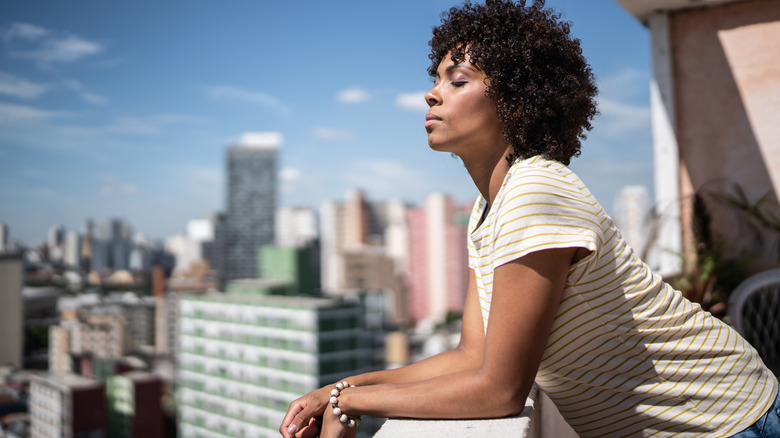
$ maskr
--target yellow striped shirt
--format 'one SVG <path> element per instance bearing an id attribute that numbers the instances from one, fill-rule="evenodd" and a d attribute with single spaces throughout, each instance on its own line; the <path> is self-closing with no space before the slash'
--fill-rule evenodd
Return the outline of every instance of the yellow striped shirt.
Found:
<path id="1" fill-rule="evenodd" d="M 481 308 L 486 332 L 492 296 L 493 271 L 496 267 L 537 250 L 567 247 L 584 247 L 592 253 L 570 268 L 563 295 L 535 381 L 552 399 L 570 425 L 581 437 L 727 437 L 753 424 L 770 406 L 777 391 L 777 380 L 763 364 L 755 351 L 731 328 L 692 303 L 650 271 L 627 244 L 603 209 L 576 175 L 564 165 L 538 157 L 517 161 L 510 169 L 483 223 L 476 228 L 487 204 L 481 196 L 474 205 L 469 226 L 469 266 L 475 270 Z"/>

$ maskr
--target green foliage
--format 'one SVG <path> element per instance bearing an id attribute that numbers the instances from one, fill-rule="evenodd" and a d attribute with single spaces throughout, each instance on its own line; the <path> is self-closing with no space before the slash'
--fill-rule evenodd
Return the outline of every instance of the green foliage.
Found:
<path id="1" fill-rule="evenodd" d="M 733 193 L 719 192 L 696 193 L 693 197 L 693 221 L 692 225 L 696 249 L 696 260 L 687 264 L 685 272 L 671 283 L 690 300 L 701 304 L 702 308 L 709 311 L 716 316 L 723 316 L 726 312 L 726 304 L 730 294 L 749 274 L 750 265 L 760 256 L 759 246 L 768 243 L 758 240 L 755 251 L 745 252 L 729 258 L 725 256 L 728 243 L 724 237 L 713 233 L 711 229 L 712 218 L 705 197 L 718 201 L 738 212 L 754 230 L 753 236 L 760 236 L 758 229 L 768 230 L 780 237 L 780 220 L 777 215 L 778 207 L 770 190 L 756 201 L 750 201 L 741 186 L 734 184 Z M 778 240 L 774 242 L 776 248 Z"/>

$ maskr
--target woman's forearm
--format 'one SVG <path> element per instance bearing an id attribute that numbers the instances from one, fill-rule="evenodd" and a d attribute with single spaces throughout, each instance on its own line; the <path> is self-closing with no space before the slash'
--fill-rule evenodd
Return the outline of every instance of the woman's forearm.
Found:
<path id="1" fill-rule="evenodd" d="M 392 383 L 363 386 L 357 385 L 342 392 L 339 398 L 339 408 L 351 415 L 369 415 L 379 417 L 397 417 L 455 419 L 478 418 L 495 418 L 519 414 L 525 406 L 525 400 L 533 383 L 531 372 L 521 385 L 508 385 L 478 369 L 437 376 L 427 380 L 397 384 Z"/>
<path id="2" fill-rule="evenodd" d="M 454 373 L 477 369 L 481 364 L 481 359 L 476 352 L 470 352 L 465 348 L 458 348 L 441 353 L 418 362 L 399 368 L 366 373 L 346 378 L 350 384 L 358 386 L 375 385 L 389 383 L 405 383 L 416 382 Z"/>

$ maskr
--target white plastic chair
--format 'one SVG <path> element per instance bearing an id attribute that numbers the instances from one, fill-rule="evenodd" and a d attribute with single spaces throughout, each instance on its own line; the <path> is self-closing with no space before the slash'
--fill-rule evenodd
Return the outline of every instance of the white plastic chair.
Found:
<path id="1" fill-rule="evenodd" d="M 780 268 L 758 273 L 741 282 L 729 297 L 728 314 L 731 325 L 756 349 L 764 362 L 772 371 L 776 375 L 780 375 Z"/>

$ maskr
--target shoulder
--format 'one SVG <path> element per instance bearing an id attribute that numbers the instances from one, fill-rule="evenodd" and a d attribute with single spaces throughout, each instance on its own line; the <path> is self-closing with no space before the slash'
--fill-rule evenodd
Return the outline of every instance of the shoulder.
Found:
<path id="1" fill-rule="evenodd" d="M 528 159 L 515 161 L 510 169 L 504 184 L 502 202 L 515 207 L 522 205 L 530 205 L 560 207 L 569 205 L 582 208 L 595 213 L 594 208 L 597 204 L 592 195 L 574 172 L 563 164 L 537 156 Z"/>

